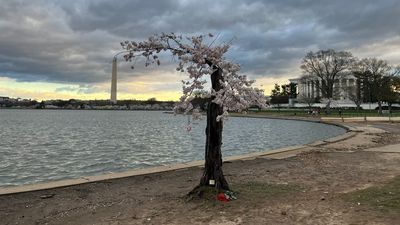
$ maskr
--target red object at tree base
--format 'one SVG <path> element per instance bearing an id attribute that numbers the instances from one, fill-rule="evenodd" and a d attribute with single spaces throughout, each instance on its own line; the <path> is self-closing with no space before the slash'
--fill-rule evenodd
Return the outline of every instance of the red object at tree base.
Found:
<path id="1" fill-rule="evenodd" d="M 218 201 L 224 202 L 228 202 L 230 200 L 227 199 L 225 194 L 223 193 L 219 193 L 216 198 L 217 198 Z"/>

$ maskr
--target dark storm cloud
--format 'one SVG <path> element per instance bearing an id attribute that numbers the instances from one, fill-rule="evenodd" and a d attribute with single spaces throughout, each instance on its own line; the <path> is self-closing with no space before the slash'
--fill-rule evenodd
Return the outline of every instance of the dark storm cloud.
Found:
<path id="1" fill-rule="evenodd" d="M 216 1 L 162 0 L 156 1 L 126 0 L 114 1 L 98 0 L 76 1 L 14 1 L 2 0 L 0 6 L 0 75 L 23 81 L 41 81 L 75 83 L 95 83 L 109 80 L 112 55 L 120 50 L 119 42 L 125 40 L 140 40 L 152 34 L 163 32 L 172 32 L 185 34 L 212 33 L 220 34 L 219 42 L 234 39 L 233 46 L 227 57 L 241 64 L 244 73 L 249 73 L 256 77 L 267 76 L 297 76 L 299 64 L 302 56 L 308 51 L 323 48 L 332 48 L 343 50 L 381 42 L 399 35 L 400 19 L 400 4 L 398 0 L 370 1 L 313 1 L 303 0 L 259 1 Z M 129 70 L 127 65 L 121 65 L 120 78 L 124 79 L 128 76 L 143 75 L 146 70 L 140 66 L 134 71 Z M 168 59 L 162 70 L 172 69 L 171 60 Z"/>

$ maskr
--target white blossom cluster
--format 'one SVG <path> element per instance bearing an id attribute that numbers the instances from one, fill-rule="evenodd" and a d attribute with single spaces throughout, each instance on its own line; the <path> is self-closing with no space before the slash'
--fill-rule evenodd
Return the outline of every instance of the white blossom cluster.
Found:
<path id="1" fill-rule="evenodd" d="M 146 57 L 145 65 L 148 66 L 152 64 L 160 65 L 159 53 L 165 51 L 170 51 L 172 55 L 178 58 L 178 62 L 177 71 L 188 73 L 190 79 L 182 81 L 183 87 L 183 93 L 178 104 L 175 108 L 175 112 L 182 111 L 186 114 L 192 112 L 193 118 L 196 119 L 200 117 L 199 109 L 195 109 L 191 103 L 195 96 L 200 93 L 202 97 L 210 98 L 213 97 L 213 102 L 223 107 L 223 114 L 218 116 L 217 120 L 227 117 L 229 111 L 241 112 L 252 106 L 256 105 L 260 107 L 265 107 L 266 102 L 263 90 L 252 87 L 254 80 L 250 80 L 244 75 L 239 75 L 240 65 L 225 60 L 224 55 L 229 50 L 230 44 L 226 43 L 218 46 L 212 46 L 213 42 L 210 44 L 205 44 L 204 39 L 213 37 L 213 34 L 188 37 L 183 37 L 180 35 L 162 33 L 162 34 L 149 37 L 148 40 L 142 42 L 126 41 L 121 43 L 122 48 L 128 52 L 124 57 L 126 61 L 131 61 L 136 57 Z M 211 75 L 215 68 L 220 68 L 223 72 L 221 81 L 222 89 L 218 91 L 212 90 L 210 91 L 204 90 L 207 76 Z"/>

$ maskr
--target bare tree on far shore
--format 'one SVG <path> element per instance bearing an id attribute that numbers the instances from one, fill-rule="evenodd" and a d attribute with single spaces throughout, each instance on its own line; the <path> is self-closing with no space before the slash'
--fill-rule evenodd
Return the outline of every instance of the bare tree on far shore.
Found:
<path id="1" fill-rule="evenodd" d="M 313 106 L 316 102 L 314 97 L 311 97 L 304 94 L 300 94 L 298 97 L 298 101 L 299 103 L 303 103 L 307 104 L 307 105 L 309 109 L 309 111 L 312 111 L 312 108 Z"/>
<path id="2" fill-rule="evenodd" d="M 356 82 L 355 85 L 347 85 L 341 86 L 342 93 L 343 92 L 346 96 L 346 97 L 356 105 L 356 109 L 358 110 L 361 108 L 361 104 L 363 101 L 361 94 L 361 83 L 360 79 L 356 79 L 355 82 Z"/>
<path id="3" fill-rule="evenodd" d="M 370 102 L 376 101 L 378 104 L 379 114 L 382 114 L 382 103 L 385 101 L 389 102 L 392 101 L 393 91 L 393 84 L 400 74 L 400 67 L 398 66 L 396 67 L 389 65 L 387 61 L 375 58 L 365 58 L 355 63 L 352 69 L 353 74 L 362 81 L 364 95 L 368 95 L 367 97 Z"/>
<path id="4" fill-rule="evenodd" d="M 329 114 L 330 110 L 330 105 L 333 98 L 335 90 L 334 89 L 335 80 L 347 75 L 346 70 L 348 70 L 354 59 L 351 53 L 346 51 L 337 51 L 330 49 L 327 50 L 321 50 L 317 52 L 308 52 L 303 59 L 300 67 L 305 75 L 309 75 L 311 79 L 312 78 L 318 79 L 320 83 L 317 87 L 320 91 L 322 95 L 322 97 L 327 99 L 326 106 L 326 110 Z"/>

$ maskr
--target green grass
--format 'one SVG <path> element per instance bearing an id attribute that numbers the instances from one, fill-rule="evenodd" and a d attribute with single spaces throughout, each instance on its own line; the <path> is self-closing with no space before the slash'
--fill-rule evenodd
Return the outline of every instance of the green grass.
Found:
<path id="1" fill-rule="evenodd" d="M 213 201 L 215 200 L 218 193 L 219 193 L 218 190 L 213 187 L 209 186 L 200 186 L 195 189 L 193 193 L 190 193 L 189 197 L 192 199 L 203 199 L 208 201 L 212 200 Z"/>
<path id="2" fill-rule="evenodd" d="M 384 185 L 371 187 L 361 190 L 345 194 L 344 199 L 355 204 L 368 205 L 377 209 L 384 211 L 393 210 L 400 213 L 400 176 L 398 176 L 390 182 Z"/>
<path id="3" fill-rule="evenodd" d="M 232 185 L 232 189 L 237 193 L 237 197 L 240 198 L 256 199 L 259 198 L 268 198 L 285 195 L 289 194 L 303 190 L 303 188 L 297 185 L 291 184 L 273 184 L 257 182 L 245 182 L 247 183 L 234 184 Z"/>
<path id="4" fill-rule="evenodd" d="M 240 200 L 256 202 L 261 201 L 265 199 L 276 197 L 285 196 L 297 192 L 304 190 L 300 186 L 292 184 L 272 184 L 257 182 L 253 182 L 237 183 L 231 185 L 231 189 L 235 194 L 239 201 Z M 189 200 L 200 200 L 208 206 L 212 207 L 224 204 L 216 200 L 216 197 L 219 192 L 213 187 L 202 186 L 197 188 L 195 194 L 189 195 Z"/>

